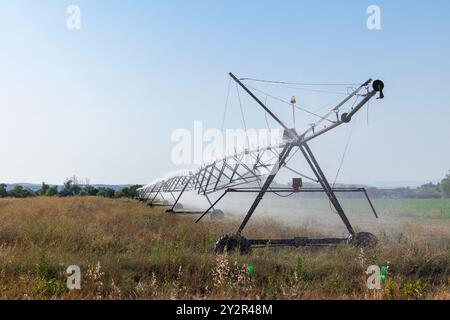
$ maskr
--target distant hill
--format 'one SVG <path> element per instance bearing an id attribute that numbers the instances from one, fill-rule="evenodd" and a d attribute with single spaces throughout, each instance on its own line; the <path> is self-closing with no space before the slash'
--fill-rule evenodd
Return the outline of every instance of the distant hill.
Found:
<path id="1" fill-rule="evenodd" d="M 369 185 L 382 189 L 402 188 L 405 187 L 416 188 L 428 183 L 432 182 L 433 184 L 437 184 L 442 180 L 440 179 L 431 179 L 431 180 L 424 181 L 426 180 L 416 181 L 394 181 L 374 182 Z"/>

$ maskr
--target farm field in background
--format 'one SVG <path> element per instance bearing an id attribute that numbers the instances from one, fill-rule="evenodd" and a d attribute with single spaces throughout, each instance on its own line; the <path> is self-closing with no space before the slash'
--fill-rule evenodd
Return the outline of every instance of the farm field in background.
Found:
<path id="1" fill-rule="evenodd" d="M 221 234 L 233 232 L 240 217 L 231 215 L 221 221 L 206 220 L 195 226 L 193 217 L 172 215 L 133 200 L 88 197 L 54 198 L 39 197 L 27 199 L 0 199 L 0 298 L 7 299 L 275 299 L 450 299 L 450 200 L 405 200 L 375 199 L 374 202 L 381 216 L 376 225 L 366 203 L 357 199 L 342 199 L 351 219 L 359 227 L 371 226 L 381 242 L 375 249 L 361 249 L 343 246 L 335 249 L 254 249 L 250 255 L 242 256 L 234 252 L 218 256 L 214 255 L 211 249 L 215 241 Z M 328 203 L 314 199 L 291 199 L 296 203 L 295 208 L 312 212 L 304 224 L 295 224 L 302 212 L 278 207 L 282 214 L 270 208 L 279 206 L 275 199 L 264 205 L 244 234 L 250 237 L 274 237 L 314 236 L 336 231 L 316 217 L 311 220 L 317 213 L 329 217 Z M 371 291 L 366 288 L 364 271 L 371 265 L 387 265 L 390 271 L 382 289 Z M 65 270 L 70 265 L 80 265 L 82 274 L 81 291 L 67 290 Z M 254 266 L 254 274 L 247 273 L 248 266 Z"/>
<path id="2" fill-rule="evenodd" d="M 387 212 L 391 215 L 393 215 L 428 218 L 445 219 L 450 219 L 450 199 L 375 199 L 374 202 L 379 209 Z"/>
<path id="3" fill-rule="evenodd" d="M 377 198 L 372 200 L 379 217 L 375 218 L 366 199 L 358 198 L 340 198 L 341 203 L 353 226 L 360 231 L 368 231 L 378 234 L 382 234 L 394 240 L 404 234 L 405 229 L 412 228 L 418 228 L 423 230 L 422 235 L 430 241 L 441 240 L 450 241 L 450 199 L 397 199 Z M 271 195 L 267 195 L 256 212 L 255 216 L 276 220 L 280 225 L 302 227 L 304 231 L 313 231 L 320 230 L 322 235 L 331 236 L 345 237 L 348 233 L 340 218 L 332 209 L 328 199 L 321 197 L 298 197 L 282 198 Z M 250 205 L 252 199 L 247 197 L 234 197 L 223 203 L 223 208 L 227 213 L 232 213 L 237 217 L 241 217 Z M 250 225 L 259 223 L 251 221 Z M 239 203 L 239 207 L 234 204 Z"/>

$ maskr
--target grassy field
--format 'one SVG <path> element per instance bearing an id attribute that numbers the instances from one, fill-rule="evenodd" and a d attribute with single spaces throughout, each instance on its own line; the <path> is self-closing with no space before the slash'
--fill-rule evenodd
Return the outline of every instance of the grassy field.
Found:
<path id="1" fill-rule="evenodd" d="M 387 212 L 391 215 L 411 216 L 440 219 L 450 219 L 450 199 L 380 199 L 375 201 L 376 206 L 382 211 Z"/>
<path id="2" fill-rule="evenodd" d="M 111 200 L 99 198 L 43 198 L 24 199 L 0 199 L 0 298 L 5 299 L 268 299 L 450 299 L 450 267 L 449 202 L 444 200 L 388 200 L 376 201 L 380 210 L 385 212 L 386 224 L 391 224 L 391 231 L 377 233 L 381 243 L 375 248 L 363 250 L 345 246 L 335 249 L 255 249 L 249 256 L 241 256 L 233 252 L 218 256 L 210 252 L 214 242 L 222 234 L 235 230 L 237 218 L 230 217 L 223 221 L 212 221 L 208 219 L 198 225 L 193 225 L 193 217 L 171 215 L 132 200 Z M 245 234 L 250 237 L 284 237 L 321 235 L 319 231 L 300 225 L 294 228 L 279 224 L 273 219 L 264 215 L 251 223 Z M 364 272 L 369 265 L 386 265 L 390 268 L 387 280 L 381 290 L 370 291 L 366 288 Z M 81 291 L 67 291 L 65 270 L 70 265 L 80 265 L 82 273 Z M 254 266 L 254 274 L 247 274 L 248 265 Z M 402 237 L 391 237 L 389 233 L 394 230 Z M 436 236 L 428 238 L 430 232 Z"/>

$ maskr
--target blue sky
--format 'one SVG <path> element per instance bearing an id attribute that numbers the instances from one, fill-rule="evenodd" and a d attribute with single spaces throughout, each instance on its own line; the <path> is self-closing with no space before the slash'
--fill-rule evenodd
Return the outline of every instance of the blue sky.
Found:
<path id="1" fill-rule="evenodd" d="M 60 183 L 68 176 L 88 177 L 92 183 L 145 183 L 176 168 L 171 161 L 171 133 L 178 128 L 192 129 L 194 120 L 202 120 L 206 127 L 220 128 L 227 90 L 229 70 L 240 76 L 301 82 L 361 82 L 370 77 L 383 79 L 386 84 L 386 100 L 371 103 L 369 126 L 364 113 L 359 117 L 339 180 L 343 182 L 374 183 L 389 181 L 418 181 L 441 179 L 450 168 L 450 124 L 450 58 L 449 1 L 121 1 L 10 1 L 0 0 L 0 86 L 0 125 L 3 134 L 0 178 L 2 182 L 41 182 Z M 350 130 L 349 126 L 312 143 L 313 148 L 328 174 L 335 175 Z M 79 5 L 82 15 L 82 29 L 70 32 L 66 27 L 66 7 L 72 4 Z M 366 8 L 374 3 L 381 8 L 382 30 L 371 31 L 366 28 Z M 260 110 L 249 102 L 244 107 L 251 127 L 265 127 L 257 121 Z M 236 109 L 231 109 L 225 125 L 232 128 L 242 126 Z M 278 110 L 288 120 L 289 110 Z M 310 104 L 323 102 L 309 97 Z"/>

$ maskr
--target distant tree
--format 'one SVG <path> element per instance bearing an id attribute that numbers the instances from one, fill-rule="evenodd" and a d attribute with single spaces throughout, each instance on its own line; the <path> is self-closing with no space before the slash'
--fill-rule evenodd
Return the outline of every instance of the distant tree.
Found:
<path id="1" fill-rule="evenodd" d="M 442 193 L 445 198 L 450 198 L 450 173 L 441 181 L 440 185 L 440 189 Z"/>
<path id="2" fill-rule="evenodd" d="M 102 187 L 98 189 L 97 197 L 98 196 L 108 198 L 113 198 L 115 195 L 115 190 L 111 188 L 108 188 Z"/>
<path id="3" fill-rule="evenodd" d="M 425 184 L 419 187 L 421 189 L 433 189 L 437 187 L 437 185 L 436 185 L 431 182 L 426 184 Z"/>
<path id="4" fill-rule="evenodd" d="M 118 190 L 120 191 L 116 191 L 115 194 L 115 198 L 123 198 L 127 197 L 126 193 L 122 190 Z"/>
<path id="5" fill-rule="evenodd" d="M 59 191 L 59 196 L 64 197 L 73 196 L 73 194 L 71 192 L 72 185 L 72 181 L 66 181 L 63 186 L 62 190 Z"/>
<path id="6" fill-rule="evenodd" d="M 38 191 L 37 192 L 38 195 L 45 196 L 50 187 L 49 185 L 48 185 L 44 182 L 43 182 L 40 190 Z"/>
<path id="7" fill-rule="evenodd" d="M 73 177 L 67 178 L 66 177 L 66 182 L 69 181 L 71 181 L 72 185 L 80 185 L 81 183 L 79 178 L 75 175 L 71 176 Z"/>
<path id="8" fill-rule="evenodd" d="M 0 184 L 0 198 L 4 198 L 8 197 L 8 193 L 6 187 L 8 187 L 4 184 Z"/>
<path id="9" fill-rule="evenodd" d="M 95 187 L 88 185 L 83 188 L 82 189 L 79 195 L 82 196 L 96 196 L 98 192 L 98 191 Z"/>
<path id="10" fill-rule="evenodd" d="M 82 189 L 78 183 L 78 179 L 74 176 L 71 178 L 67 178 L 65 182 L 64 183 L 63 188 L 60 192 L 59 195 L 63 197 L 67 197 L 79 195 Z"/>
<path id="11" fill-rule="evenodd" d="M 137 194 L 137 189 L 138 189 L 143 186 L 139 185 L 134 185 L 129 187 L 124 187 L 124 188 L 115 192 L 115 198 L 135 198 Z"/>
<path id="12" fill-rule="evenodd" d="M 77 184 L 76 184 L 72 186 L 72 191 L 73 195 L 79 195 L 82 190 L 82 188 Z"/>
<path id="13" fill-rule="evenodd" d="M 16 198 L 25 198 L 33 196 L 33 193 L 29 190 L 25 189 L 21 186 L 20 185 L 16 185 L 9 193 L 10 196 Z"/>
<path id="14" fill-rule="evenodd" d="M 128 197 L 131 198 L 135 198 L 137 195 L 137 189 L 141 188 L 143 186 L 141 185 L 134 185 L 130 187 L 129 186 Z"/>
<path id="15" fill-rule="evenodd" d="M 46 192 L 45 195 L 46 196 L 50 197 L 54 197 L 54 196 L 58 195 L 58 191 L 57 186 L 52 186 L 54 187 L 49 187 Z"/>
<path id="16" fill-rule="evenodd" d="M 126 187 L 122 189 L 121 192 L 122 193 L 122 197 L 129 197 L 130 195 L 130 193 L 131 191 L 129 187 Z"/>

